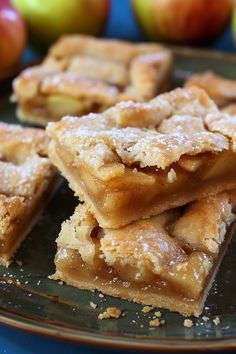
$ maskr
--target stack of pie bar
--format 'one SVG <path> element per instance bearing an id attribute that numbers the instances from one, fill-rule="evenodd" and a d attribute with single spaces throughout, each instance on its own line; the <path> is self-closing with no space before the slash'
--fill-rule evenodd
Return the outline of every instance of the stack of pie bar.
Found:
<path id="1" fill-rule="evenodd" d="M 188 315 L 198 316 L 201 312 L 208 292 L 230 238 L 234 213 L 236 181 L 236 155 L 235 151 L 236 125 L 234 117 L 220 111 L 216 105 L 202 89 L 195 87 L 174 90 L 158 96 L 147 103 L 140 103 L 132 101 L 121 102 L 101 113 L 91 113 L 80 118 L 67 116 L 58 122 L 48 123 L 47 132 L 52 139 L 49 148 L 49 157 L 69 182 L 71 188 L 84 204 L 79 204 L 71 218 L 63 223 L 57 242 L 58 250 L 55 258 L 56 270 L 53 278 L 83 289 L 98 290 L 106 294 L 131 300 L 156 307 L 161 307 Z M 51 50 L 52 59 L 62 65 L 68 65 L 68 58 L 60 54 L 63 50 L 62 41 Z M 60 89 L 60 79 L 53 79 L 49 76 L 41 87 L 52 87 L 55 82 Z M 93 50 L 97 60 L 103 58 L 99 45 Z M 73 40 L 68 48 L 68 53 L 74 53 Z M 91 53 L 91 48 L 88 44 L 82 53 Z M 129 54 L 122 59 L 128 63 L 133 56 Z M 125 92 L 136 88 L 125 86 Z M 120 68 L 121 60 L 114 63 Z M 76 53 L 83 51 L 80 47 Z"/>
<path id="2" fill-rule="evenodd" d="M 131 99 L 138 102 L 149 100 L 165 89 L 171 71 L 172 61 L 171 52 L 163 46 L 156 44 L 133 44 L 125 41 L 97 39 L 89 36 L 72 35 L 63 37 L 51 47 L 47 56 L 42 64 L 25 70 L 15 79 L 13 100 L 17 101 L 18 105 L 17 114 L 19 119 L 42 125 L 46 125 L 48 121 L 58 120 L 64 115 L 68 114 L 81 116 L 93 112 L 101 112 L 118 102 Z"/>
<path id="3" fill-rule="evenodd" d="M 10 264 L 11 260 L 20 244 L 32 227 L 43 206 L 48 199 L 55 184 L 56 170 L 49 160 L 48 155 L 48 148 L 49 140 L 44 131 L 40 129 L 23 128 L 19 126 L 0 123 L 0 264 L 6 266 Z"/>

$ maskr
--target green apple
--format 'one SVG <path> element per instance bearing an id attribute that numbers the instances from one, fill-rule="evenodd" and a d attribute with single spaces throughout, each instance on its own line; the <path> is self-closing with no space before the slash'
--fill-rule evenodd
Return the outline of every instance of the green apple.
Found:
<path id="1" fill-rule="evenodd" d="M 206 42 L 216 38 L 222 31 L 230 18 L 232 7 L 232 0 L 132 0 L 132 4 L 135 14 L 140 25 L 148 37 L 153 40 L 164 40 L 175 43 L 194 44 Z"/>
<path id="2" fill-rule="evenodd" d="M 30 39 L 34 45 L 46 47 L 53 42 L 60 36 L 67 33 L 84 33 L 93 35 L 97 35 L 101 33 L 107 17 L 109 9 L 110 0 L 29 0 L 12 0 L 12 2 L 22 14 L 28 27 Z"/>

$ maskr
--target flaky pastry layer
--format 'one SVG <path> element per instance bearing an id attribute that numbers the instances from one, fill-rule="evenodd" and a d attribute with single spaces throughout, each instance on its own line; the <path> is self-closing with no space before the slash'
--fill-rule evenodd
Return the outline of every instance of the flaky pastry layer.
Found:
<path id="1" fill-rule="evenodd" d="M 8 266 L 12 258 L 18 247 L 32 227 L 40 211 L 53 190 L 56 176 L 56 170 L 52 165 L 48 158 L 48 146 L 49 140 L 44 131 L 39 129 L 23 128 L 19 126 L 0 123 L 0 264 Z"/>
<path id="2" fill-rule="evenodd" d="M 229 79 L 225 78 L 210 71 L 197 74 L 190 77 L 185 83 L 185 87 L 197 86 L 205 90 L 210 97 L 214 100 L 217 105 L 221 108 L 225 107 L 233 103 L 236 103 L 236 81 Z"/>
<path id="3" fill-rule="evenodd" d="M 97 39 L 89 36 L 72 35 L 63 37 L 49 49 L 49 53 L 41 65 L 24 70 L 14 81 L 14 98 L 18 103 L 18 117 L 23 120 L 27 120 L 45 125 L 49 121 L 57 120 L 66 114 L 82 115 L 92 112 L 100 112 L 120 101 L 132 99 L 136 101 L 145 101 L 153 97 L 165 88 L 171 70 L 172 56 L 169 50 L 158 44 L 134 44 L 122 41 Z"/>

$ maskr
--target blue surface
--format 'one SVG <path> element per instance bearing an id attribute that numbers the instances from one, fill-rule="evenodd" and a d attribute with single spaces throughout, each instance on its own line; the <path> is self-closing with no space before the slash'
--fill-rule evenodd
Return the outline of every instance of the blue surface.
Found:
<path id="1" fill-rule="evenodd" d="M 2 326 L 0 326 L 0 354 L 29 354 L 27 353 L 44 354 L 80 354 L 84 353 L 89 354 L 115 353 L 117 354 L 122 352 L 101 349 L 89 348 L 87 347 L 63 342 L 22 332 Z M 103 37 L 108 37 L 125 39 L 133 41 L 144 40 L 146 39 L 139 29 L 132 13 L 129 0 L 112 0 L 111 14 Z M 235 52 L 232 35 L 230 28 L 227 28 L 220 38 L 208 47 L 219 50 L 223 50 L 229 52 Z M 23 56 L 29 60 L 33 58 L 32 52 L 28 50 Z"/>

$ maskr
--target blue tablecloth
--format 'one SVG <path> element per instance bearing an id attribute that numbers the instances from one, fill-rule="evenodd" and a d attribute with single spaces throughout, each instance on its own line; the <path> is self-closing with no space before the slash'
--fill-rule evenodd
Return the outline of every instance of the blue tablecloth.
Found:
<path id="1" fill-rule="evenodd" d="M 119 353 L 118 351 L 114 351 L 102 349 L 97 349 L 90 347 L 81 346 L 74 344 L 62 342 L 47 338 L 34 335 L 9 328 L 4 326 L 0 326 L 0 354 L 24 354 L 28 353 L 43 354 L 50 354 L 54 353 L 59 354 L 80 354 L 84 353 L 89 354 L 115 353 Z M 125 39 L 133 41 L 145 40 L 145 38 L 138 27 L 132 12 L 129 0 L 112 0 L 111 12 L 107 26 L 104 35 L 106 37 Z M 227 28 L 220 38 L 209 46 L 210 48 L 230 52 L 235 52 L 231 29 Z M 27 51 L 26 50 L 25 57 L 30 58 L 31 52 Z"/>

